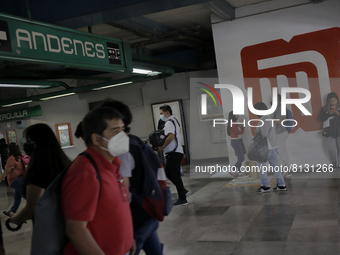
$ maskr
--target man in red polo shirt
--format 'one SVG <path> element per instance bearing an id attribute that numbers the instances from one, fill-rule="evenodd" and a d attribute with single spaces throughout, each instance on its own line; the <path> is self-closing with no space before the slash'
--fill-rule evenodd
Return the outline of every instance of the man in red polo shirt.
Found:
<path id="1" fill-rule="evenodd" d="M 85 136 L 85 142 L 87 146 L 86 152 L 93 158 L 98 168 L 100 174 L 101 182 L 98 181 L 96 170 L 88 159 L 84 156 L 79 156 L 71 166 L 68 171 L 63 181 L 62 190 L 62 208 L 66 223 L 66 233 L 70 240 L 65 247 L 63 255 L 122 255 L 130 251 L 130 255 L 134 253 L 133 248 L 133 231 L 131 214 L 129 206 L 128 192 L 123 184 L 122 179 L 119 173 L 120 162 L 117 156 L 129 150 L 129 140 L 124 131 L 124 125 L 121 114 L 110 108 L 102 107 L 94 110 L 87 114 L 83 121 L 83 125 Z"/>

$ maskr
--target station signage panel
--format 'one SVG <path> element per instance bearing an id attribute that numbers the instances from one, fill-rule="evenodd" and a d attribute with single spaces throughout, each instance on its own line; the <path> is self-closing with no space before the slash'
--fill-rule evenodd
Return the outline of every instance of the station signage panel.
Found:
<path id="1" fill-rule="evenodd" d="M 23 119 L 32 117 L 37 116 L 41 116 L 42 114 L 41 106 L 40 105 L 36 105 L 36 106 L 26 108 L 18 109 L 11 111 L 4 112 L 0 112 L 0 122 Z"/>
<path id="2" fill-rule="evenodd" d="M 129 43 L 116 39 L 98 36 L 92 34 L 39 22 L 32 21 L 3 14 L 0 14 L 0 59 L 7 60 L 28 62 L 38 64 L 57 65 L 67 67 L 110 72 L 115 71 L 131 71 L 132 61 L 131 52 Z"/>

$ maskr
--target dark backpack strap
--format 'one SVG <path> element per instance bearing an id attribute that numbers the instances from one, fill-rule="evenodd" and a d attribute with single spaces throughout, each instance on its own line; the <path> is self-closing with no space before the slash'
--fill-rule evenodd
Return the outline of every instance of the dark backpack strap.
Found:
<path id="1" fill-rule="evenodd" d="M 179 127 L 180 127 L 180 124 L 178 120 L 176 120 L 178 119 L 174 117 L 177 122 Z"/>
<path id="2" fill-rule="evenodd" d="M 166 122 L 170 121 L 170 123 L 171 121 L 174 126 L 175 130 L 175 136 L 177 134 L 176 130 L 176 126 L 174 121 L 172 119 L 168 119 Z"/>
<path id="3" fill-rule="evenodd" d="M 175 130 L 175 132 L 174 136 L 175 134 L 174 138 L 176 142 L 176 148 L 175 146 L 174 150 L 171 151 L 166 154 L 170 153 L 175 152 L 177 149 L 179 145 L 178 142 L 176 128 L 175 122 L 171 119 L 169 119 L 165 122 L 171 121 L 174 126 Z M 175 118 L 178 123 L 179 124 L 178 120 Z"/>
<path id="4" fill-rule="evenodd" d="M 100 190 L 99 195 L 100 197 L 101 191 L 101 185 L 102 187 L 100 172 L 99 174 L 99 170 L 94 160 L 90 154 L 86 152 L 82 152 L 84 153 L 79 154 L 79 156 L 84 156 L 88 159 L 89 159 L 92 164 L 93 165 L 95 169 L 97 174 L 97 178 L 99 182 L 100 186 Z"/>

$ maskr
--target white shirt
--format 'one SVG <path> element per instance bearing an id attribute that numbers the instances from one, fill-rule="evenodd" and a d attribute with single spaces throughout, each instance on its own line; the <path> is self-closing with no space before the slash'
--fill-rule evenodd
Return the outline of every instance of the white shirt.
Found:
<path id="1" fill-rule="evenodd" d="M 164 148 L 164 152 L 167 153 L 172 152 L 176 146 L 177 144 L 177 147 L 175 151 L 174 152 L 182 153 L 183 155 L 183 148 L 181 144 L 180 128 L 178 124 L 177 119 L 173 116 L 169 116 L 171 117 L 168 117 L 164 127 L 164 131 L 165 135 L 168 135 L 170 133 L 176 134 L 177 139 L 178 143 L 176 143 L 176 139 L 174 138 L 169 145 Z"/>
<path id="2" fill-rule="evenodd" d="M 133 157 L 131 153 L 129 152 L 122 154 L 118 156 L 118 157 L 122 163 L 120 166 L 119 170 L 122 177 L 131 177 L 132 175 L 132 171 L 135 167 L 135 162 Z"/>

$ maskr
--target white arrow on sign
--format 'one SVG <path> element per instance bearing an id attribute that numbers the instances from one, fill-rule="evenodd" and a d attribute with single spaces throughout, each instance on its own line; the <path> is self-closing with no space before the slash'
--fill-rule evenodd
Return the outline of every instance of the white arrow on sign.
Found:
<path id="1" fill-rule="evenodd" d="M 0 31 L 0 40 L 7 40 L 7 36 L 5 31 Z"/>

